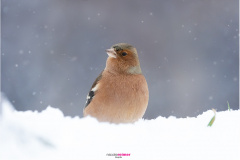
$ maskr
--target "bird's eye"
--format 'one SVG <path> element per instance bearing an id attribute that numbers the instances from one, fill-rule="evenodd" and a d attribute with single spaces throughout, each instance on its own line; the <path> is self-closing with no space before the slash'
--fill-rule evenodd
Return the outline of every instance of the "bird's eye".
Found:
<path id="1" fill-rule="evenodd" d="M 126 52 L 122 52 L 122 56 L 126 56 L 128 54 Z"/>

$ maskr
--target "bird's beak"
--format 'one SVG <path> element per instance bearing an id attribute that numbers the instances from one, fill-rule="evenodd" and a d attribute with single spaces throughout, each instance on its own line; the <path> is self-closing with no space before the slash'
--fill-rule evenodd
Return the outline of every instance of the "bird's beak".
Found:
<path id="1" fill-rule="evenodd" d="M 115 48 L 109 48 L 111 49 L 107 49 L 106 52 L 107 53 L 109 57 L 117 58 L 117 55 L 114 49 Z"/>

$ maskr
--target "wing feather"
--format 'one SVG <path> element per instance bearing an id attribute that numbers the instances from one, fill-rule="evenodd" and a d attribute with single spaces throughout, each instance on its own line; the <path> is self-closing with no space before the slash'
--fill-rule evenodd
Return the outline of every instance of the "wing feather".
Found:
<path id="1" fill-rule="evenodd" d="M 93 84 L 90 91 L 89 92 L 87 96 L 86 105 L 85 103 L 85 108 L 89 105 L 96 94 L 97 89 L 97 85 L 100 80 L 102 77 L 103 70 L 96 79 Z"/>

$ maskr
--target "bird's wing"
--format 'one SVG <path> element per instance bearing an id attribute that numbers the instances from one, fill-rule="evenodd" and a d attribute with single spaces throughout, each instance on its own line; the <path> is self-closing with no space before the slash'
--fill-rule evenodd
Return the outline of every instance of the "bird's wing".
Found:
<path id="1" fill-rule="evenodd" d="M 93 84 L 90 91 L 89 92 L 87 96 L 86 105 L 85 103 L 85 108 L 89 105 L 95 95 L 96 90 L 97 90 L 96 86 L 98 82 L 99 82 L 102 77 L 103 70 L 96 79 Z"/>

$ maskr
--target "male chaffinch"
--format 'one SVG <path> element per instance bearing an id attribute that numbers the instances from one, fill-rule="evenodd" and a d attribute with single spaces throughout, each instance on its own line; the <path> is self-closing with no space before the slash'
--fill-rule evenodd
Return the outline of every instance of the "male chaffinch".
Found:
<path id="1" fill-rule="evenodd" d="M 141 70 L 137 52 L 136 48 L 128 44 L 124 43 L 119 43 L 106 50 L 108 56 L 105 69 L 101 73 L 94 82 L 88 95 L 84 111 L 84 116 L 91 116 L 97 118 L 98 121 L 114 123 L 130 123 L 134 122 L 143 117 L 147 107 L 148 103 L 149 95 L 147 83 L 143 75 Z"/>

